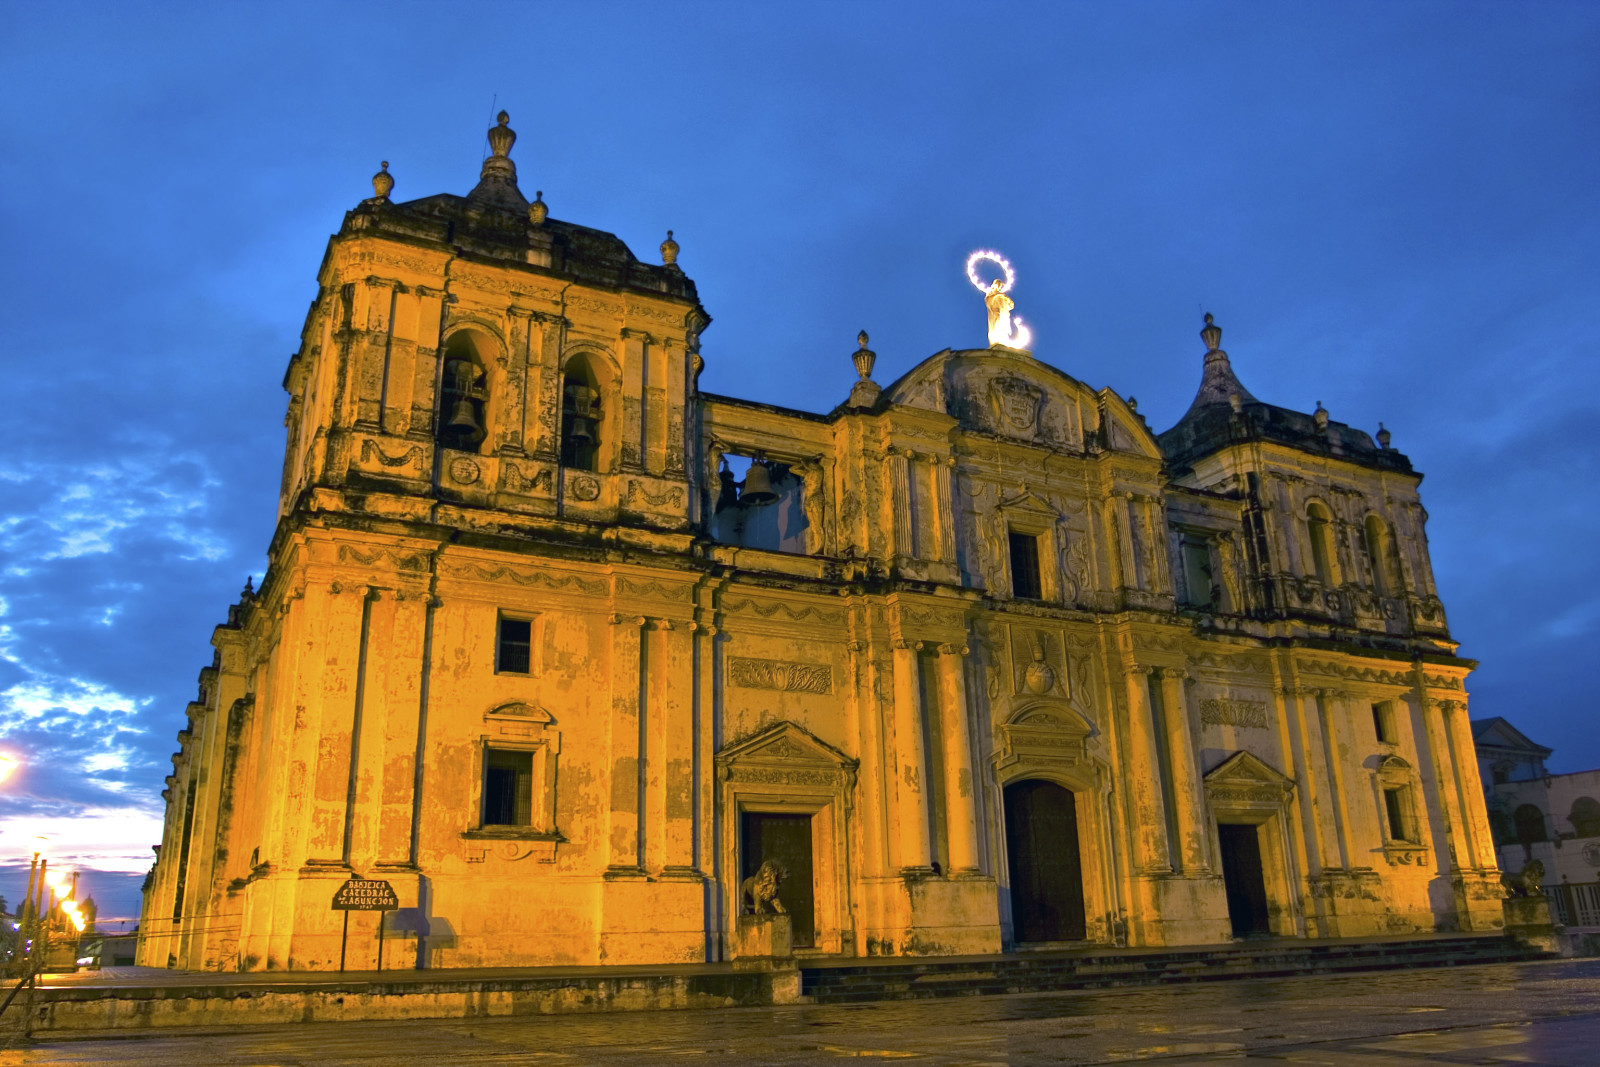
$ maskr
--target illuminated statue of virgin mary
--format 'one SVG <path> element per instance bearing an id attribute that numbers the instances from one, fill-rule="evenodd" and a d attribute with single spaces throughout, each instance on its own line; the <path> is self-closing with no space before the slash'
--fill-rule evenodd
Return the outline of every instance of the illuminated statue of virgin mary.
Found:
<path id="1" fill-rule="evenodd" d="M 983 294 L 988 313 L 988 337 L 990 346 L 1026 350 L 1031 340 L 1031 332 L 1018 317 L 1013 317 L 1014 303 L 1007 294 L 1015 283 L 1015 273 L 1009 262 L 997 252 L 990 250 L 981 250 L 970 254 L 967 263 L 967 275 L 970 282 Z M 976 269 L 979 263 L 985 261 L 992 262 L 1002 270 L 1003 276 L 985 286 Z"/>
<path id="2" fill-rule="evenodd" d="M 1015 304 L 1007 295 L 1004 279 L 996 278 L 985 292 L 984 298 L 988 311 L 988 336 L 991 347 L 996 346 L 1025 349 L 1031 339 L 1031 332 L 1017 319 L 1014 325 L 1012 314 Z"/>

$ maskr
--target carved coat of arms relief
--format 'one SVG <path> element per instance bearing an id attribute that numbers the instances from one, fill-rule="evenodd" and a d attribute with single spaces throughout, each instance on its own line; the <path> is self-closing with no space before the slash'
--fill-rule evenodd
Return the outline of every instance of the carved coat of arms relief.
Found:
<path id="1" fill-rule="evenodd" d="M 989 385 L 989 398 L 996 426 L 1000 432 L 1031 439 L 1036 435 L 1043 391 L 1025 380 L 1010 376 L 996 377 Z"/>

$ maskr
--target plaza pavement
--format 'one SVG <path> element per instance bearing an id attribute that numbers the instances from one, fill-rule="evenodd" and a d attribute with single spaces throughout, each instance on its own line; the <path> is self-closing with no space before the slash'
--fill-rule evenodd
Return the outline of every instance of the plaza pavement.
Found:
<path id="1" fill-rule="evenodd" d="M 1171 1064 L 1232 1064 L 1244 1067 L 1381 1067 L 1483 1064 L 1595 1067 L 1600 1064 L 1600 960 L 1571 960 L 1401 972 L 1331 975 L 1185 986 L 820 1006 L 386 1022 L 329 1023 L 52 1040 L 0 1052 L 0 1065 L 95 1065 L 111 1067 L 294 1067 L 311 1064 L 347 1067 L 562 1065 L 795 1065 L 867 1060 L 939 1065 L 1103 1064 L 1150 1060 Z"/>

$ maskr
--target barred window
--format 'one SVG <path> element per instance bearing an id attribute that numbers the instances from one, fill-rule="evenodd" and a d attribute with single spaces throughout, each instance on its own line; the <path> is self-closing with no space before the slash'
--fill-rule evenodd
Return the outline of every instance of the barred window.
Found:
<path id="1" fill-rule="evenodd" d="M 500 673 L 526 674 L 530 672 L 531 649 L 531 622 L 527 619 L 501 616 L 498 623 L 496 671 Z"/>
<path id="2" fill-rule="evenodd" d="M 482 822 L 483 826 L 528 826 L 532 824 L 533 752 L 488 748 L 485 753 Z"/>

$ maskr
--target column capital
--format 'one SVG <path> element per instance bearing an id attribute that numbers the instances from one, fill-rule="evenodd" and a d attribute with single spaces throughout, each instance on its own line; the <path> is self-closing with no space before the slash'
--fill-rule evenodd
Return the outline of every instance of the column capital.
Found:
<path id="1" fill-rule="evenodd" d="M 944 643 L 937 646 L 940 653 L 946 656 L 965 656 L 969 654 L 970 648 L 966 644 L 958 645 L 951 643 Z"/>
<path id="2" fill-rule="evenodd" d="M 1138 664 L 1125 667 L 1126 673 L 1133 675 L 1143 675 L 1147 676 L 1156 672 L 1157 668 L 1148 665 Z"/>

